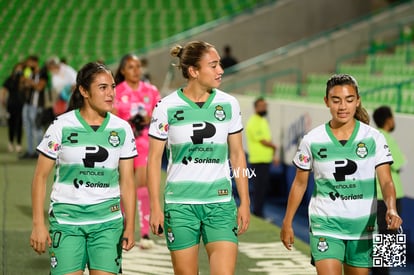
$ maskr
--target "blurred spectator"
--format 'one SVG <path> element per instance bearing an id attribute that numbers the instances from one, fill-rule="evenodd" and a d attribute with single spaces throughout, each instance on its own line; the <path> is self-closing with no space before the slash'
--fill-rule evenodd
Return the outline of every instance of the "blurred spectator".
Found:
<path id="1" fill-rule="evenodd" d="M 254 101 L 254 107 L 255 113 L 249 119 L 246 126 L 246 136 L 248 148 L 248 161 L 255 175 L 251 180 L 253 184 L 253 214 L 259 217 L 264 217 L 263 208 L 267 192 L 270 179 L 270 172 L 271 164 L 273 163 L 277 164 L 277 159 L 275 158 L 276 146 L 272 141 L 271 132 L 267 119 L 265 118 L 267 114 L 267 103 L 264 98 L 260 97 Z"/>
<path id="2" fill-rule="evenodd" d="M 76 77 L 77 73 L 75 69 L 70 66 L 66 64 L 61 62 L 58 57 L 51 57 L 47 62 L 47 67 L 51 77 L 52 102 L 54 109 L 54 113 L 56 116 L 61 114 L 66 111 L 67 105 L 73 89 L 76 83 Z"/>
<path id="3" fill-rule="evenodd" d="M 22 112 L 23 120 L 23 125 L 26 137 L 27 146 L 26 151 L 20 158 L 34 158 L 38 156 L 35 149 L 42 139 L 43 133 L 43 127 L 36 120 L 43 110 L 45 97 L 44 96 L 44 92 L 46 88 L 48 80 L 47 68 L 40 68 L 39 63 L 39 57 L 32 55 L 26 59 L 25 66 L 23 70 L 22 86 L 24 91 L 25 96 L 24 97 L 25 101 Z"/>
<path id="4" fill-rule="evenodd" d="M 220 61 L 221 63 L 222 68 L 225 69 L 232 66 L 236 65 L 238 62 L 236 58 L 234 56 L 233 58 L 231 47 L 228 45 L 227 44 L 224 48 L 224 54 Z"/>
<path id="5" fill-rule="evenodd" d="M 21 147 L 23 129 L 22 122 L 22 112 L 24 101 L 24 95 L 21 89 L 20 83 L 22 78 L 24 65 L 23 63 L 17 63 L 14 67 L 12 72 L 10 76 L 4 82 L 0 92 L 2 106 L 7 110 L 8 118 L 7 116 L 8 136 L 8 151 L 20 153 L 22 149 L 22 145 Z"/>

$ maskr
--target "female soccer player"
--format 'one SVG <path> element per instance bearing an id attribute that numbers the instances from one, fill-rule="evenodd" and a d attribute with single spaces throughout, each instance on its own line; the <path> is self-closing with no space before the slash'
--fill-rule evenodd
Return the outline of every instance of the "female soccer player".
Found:
<path id="1" fill-rule="evenodd" d="M 234 274 L 237 254 L 238 235 L 243 233 L 247 230 L 250 218 L 250 205 L 247 176 L 240 176 L 235 179 L 240 199 L 240 205 L 238 210 L 232 196 L 229 161 L 232 169 L 242 170 L 246 168 L 245 154 L 242 145 L 242 127 L 239 103 L 235 98 L 217 89 L 221 82 L 223 71 L 217 51 L 211 44 L 201 41 L 193 41 L 183 47 L 178 45 L 171 49 L 171 55 L 178 58 L 182 74 L 187 80 L 187 85 L 167 96 L 158 103 L 153 112 L 150 128 L 150 147 L 148 161 L 148 177 L 151 206 L 150 225 L 153 233 L 160 235 L 164 231 L 168 247 L 170 251 L 175 274 L 198 274 L 198 253 L 200 238 L 203 240 L 209 259 L 211 275 L 227 275 Z M 164 210 L 160 204 L 160 175 L 161 159 L 166 144 L 169 165 L 164 193 Z"/>
<path id="2" fill-rule="evenodd" d="M 46 246 L 49 246 L 51 274 L 67 274 L 82 275 L 87 264 L 91 275 L 118 274 L 121 266 L 121 249 L 130 250 L 134 245 L 134 223 L 136 198 L 134 190 L 133 159 L 137 154 L 133 133 L 131 128 L 127 122 L 111 113 L 115 92 L 115 83 L 111 71 L 100 63 L 88 63 L 78 72 L 76 87 L 70 100 L 69 111 L 59 116 L 48 128 L 42 141 L 37 148 L 39 155 L 32 185 L 33 227 L 30 242 L 33 249 L 40 254 L 46 251 Z M 45 225 L 44 206 L 48 176 L 55 167 L 54 182 L 50 200 L 49 217 L 49 231 Z M 124 216 L 119 205 L 122 196 Z"/>
<path id="3" fill-rule="evenodd" d="M 150 230 L 149 225 L 150 208 L 149 201 L 146 169 L 147 171 L 147 162 L 149 143 L 148 130 L 153 108 L 160 99 L 160 94 L 155 86 L 147 82 L 141 80 L 142 76 L 142 67 L 140 59 L 136 55 L 128 54 L 122 58 L 118 69 L 115 75 L 116 87 L 116 93 L 114 109 L 114 113 L 123 119 L 129 121 L 134 131 L 137 150 L 140 154 L 134 160 L 135 180 L 138 205 L 138 212 L 140 223 L 140 230 L 141 238 L 139 242 L 139 247 L 143 249 L 151 248 L 154 244 L 149 237 Z"/>
<path id="4" fill-rule="evenodd" d="M 318 274 L 323 275 L 341 275 L 344 268 L 345 274 L 368 275 L 369 269 L 372 265 L 372 239 L 376 223 L 376 187 L 375 178 L 377 173 L 387 207 L 386 220 L 390 229 L 398 229 L 402 222 L 396 210 L 394 186 L 390 172 L 390 166 L 393 161 L 384 137 L 380 132 L 366 124 L 369 120 L 368 113 L 362 108 L 356 80 L 351 75 L 341 74 L 332 76 L 327 82 L 325 101 L 326 106 L 330 109 L 331 117 L 330 121 L 310 131 L 302 140 L 293 161 L 297 169 L 296 175 L 290 191 L 286 213 L 284 218 L 280 235 L 282 241 L 287 249 L 291 249 L 294 242 L 294 232 L 292 228 L 292 220 L 307 188 L 308 178 L 312 170 L 314 174 L 315 186 L 309 207 L 310 231 L 310 243 L 312 258 Z"/>

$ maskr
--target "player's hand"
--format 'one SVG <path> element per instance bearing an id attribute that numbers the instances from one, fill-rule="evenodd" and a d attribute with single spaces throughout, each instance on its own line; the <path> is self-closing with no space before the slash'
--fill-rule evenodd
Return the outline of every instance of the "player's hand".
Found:
<path id="1" fill-rule="evenodd" d="M 398 230 L 402 224 L 402 220 L 401 218 L 395 210 L 387 210 L 386 217 L 387 225 L 387 229 L 390 230 Z"/>
<path id="2" fill-rule="evenodd" d="M 158 236 L 163 236 L 164 230 L 164 216 L 162 212 L 163 211 L 151 211 L 150 220 L 150 226 L 152 233 Z"/>
<path id="3" fill-rule="evenodd" d="M 128 232 L 130 231 L 125 230 L 123 234 L 122 241 L 122 249 L 126 251 L 128 251 L 132 249 L 135 245 L 135 237 L 133 232 Z"/>
<path id="4" fill-rule="evenodd" d="M 249 205 L 245 204 L 241 204 L 238 209 L 238 215 L 237 219 L 238 225 L 238 235 L 240 235 L 246 232 L 249 226 L 250 220 L 250 209 Z"/>
<path id="5" fill-rule="evenodd" d="M 47 247 L 50 247 L 52 243 L 49 233 L 46 226 L 44 225 L 40 225 L 42 226 L 35 226 L 33 227 L 30 239 L 30 244 L 34 251 L 40 255 L 41 254 L 45 252 Z"/>
<path id="6" fill-rule="evenodd" d="M 280 238 L 284 246 L 289 250 L 291 250 L 293 246 L 294 242 L 294 232 L 292 227 L 290 226 L 285 226 L 283 224 L 280 233 Z"/>

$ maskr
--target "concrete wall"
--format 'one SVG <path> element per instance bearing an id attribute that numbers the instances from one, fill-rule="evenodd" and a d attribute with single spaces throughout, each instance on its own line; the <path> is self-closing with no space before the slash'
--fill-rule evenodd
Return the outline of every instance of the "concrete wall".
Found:
<path id="1" fill-rule="evenodd" d="M 192 40 L 204 40 L 214 44 L 220 52 L 226 43 L 232 46 L 234 55 L 241 61 L 248 59 L 283 46 L 295 41 L 317 34 L 324 30 L 330 29 L 356 18 L 369 13 L 373 8 L 373 1 L 349 0 L 345 1 L 341 0 L 279 0 L 274 3 L 237 17 L 231 20 L 223 21 L 218 25 L 212 24 L 209 29 L 200 33 L 189 33 L 177 41 L 172 40 L 162 47 L 152 50 L 145 54 L 149 61 L 149 68 L 154 84 L 161 89 L 165 79 L 170 63 L 174 61 L 170 58 L 169 49 L 176 43 L 183 44 Z M 182 85 L 186 82 L 181 78 L 181 72 L 176 71 L 173 83 L 167 90 Z"/>

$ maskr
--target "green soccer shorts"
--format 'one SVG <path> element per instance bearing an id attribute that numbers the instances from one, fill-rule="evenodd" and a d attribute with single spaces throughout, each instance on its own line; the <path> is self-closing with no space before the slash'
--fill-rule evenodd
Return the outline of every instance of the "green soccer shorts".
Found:
<path id="1" fill-rule="evenodd" d="M 58 275 L 70 273 L 79 270 L 85 270 L 86 264 L 91 269 L 101 270 L 117 274 L 121 270 L 122 258 L 123 219 L 118 219 L 98 224 L 80 225 L 75 225 L 59 224 L 54 217 L 50 217 L 50 228 L 49 232 L 52 240 L 52 245 L 49 250 L 51 269 L 51 275 Z"/>
<path id="2" fill-rule="evenodd" d="M 331 237 L 321 236 L 317 236 L 310 234 L 310 243 L 312 258 L 312 263 L 320 260 L 327 259 L 336 259 L 348 265 L 356 267 L 362 267 L 367 268 L 372 267 L 372 258 L 373 244 L 372 239 L 366 240 L 367 239 L 359 240 L 344 240 Z"/>
<path id="3" fill-rule="evenodd" d="M 200 238 L 202 238 L 204 244 L 217 241 L 226 241 L 238 244 L 238 238 L 237 233 L 238 229 L 237 220 L 237 208 L 233 199 L 228 202 L 205 204 L 178 204 L 170 203 L 165 205 L 164 210 L 165 217 L 164 224 L 165 236 L 169 250 L 181 250 L 200 244 Z"/>

